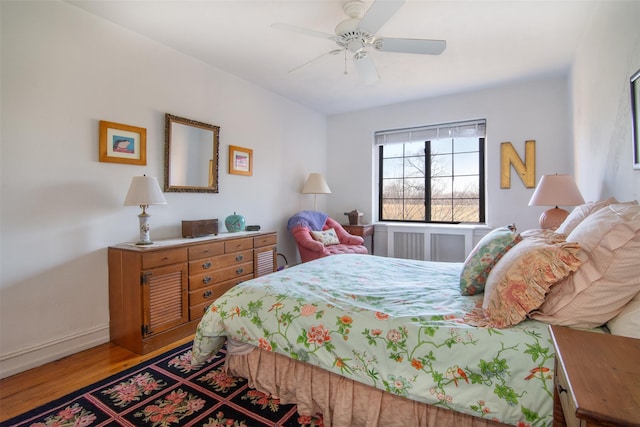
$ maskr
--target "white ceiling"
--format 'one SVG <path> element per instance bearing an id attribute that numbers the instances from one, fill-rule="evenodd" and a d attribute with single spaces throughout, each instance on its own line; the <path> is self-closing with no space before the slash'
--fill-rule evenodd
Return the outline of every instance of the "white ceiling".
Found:
<path id="1" fill-rule="evenodd" d="M 267 89 L 328 115 L 388 104 L 476 89 L 519 80 L 566 73 L 582 35 L 596 12 L 597 2 L 588 0 L 511 0 L 497 1 L 475 0 L 408 0 L 376 34 L 381 37 L 446 39 L 447 47 L 443 54 L 436 56 L 379 52 L 372 52 L 381 79 L 372 85 L 363 85 L 350 59 L 344 75 L 345 59 L 343 55 L 326 55 L 294 72 L 290 70 L 337 47 L 333 41 L 272 28 L 272 23 L 284 23 L 332 34 L 335 26 L 347 17 L 342 9 L 344 1 L 326 0 L 201 0 L 197 1 L 175 0 L 68 0 L 74 5 Z M 365 0 L 367 8 L 373 0 Z"/>

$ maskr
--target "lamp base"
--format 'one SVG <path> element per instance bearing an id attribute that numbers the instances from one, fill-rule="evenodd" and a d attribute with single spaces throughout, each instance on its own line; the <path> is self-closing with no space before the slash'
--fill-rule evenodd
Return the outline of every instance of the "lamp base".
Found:
<path id="1" fill-rule="evenodd" d="M 549 229 L 554 230 L 558 228 L 566 218 L 568 216 L 569 212 L 556 206 L 556 207 L 548 210 L 542 213 L 539 219 L 539 224 L 542 229 Z"/>
<path id="2" fill-rule="evenodd" d="M 148 220 L 150 215 L 143 211 L 144 212 L 138 215 L 139 220 L 139 224 L 140 234 L 139 236 L 140 240 L 135 245 L 149 245 L 154 243 L 150 239 L 150 225 Z"/>

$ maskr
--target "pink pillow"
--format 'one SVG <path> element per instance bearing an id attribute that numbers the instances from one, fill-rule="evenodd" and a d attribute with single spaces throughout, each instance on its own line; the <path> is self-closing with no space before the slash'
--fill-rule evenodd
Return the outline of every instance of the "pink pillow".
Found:
<path id="1" fill-rule="evenodd" d="M 482 307 L 487 321 L 487 326 L 502 328 L 514 325 L 524 320 L 529 312 L 539 307 L 542 303 L 549 288 L 568 276 L 580 266 L 581 262 L 576 255 L 579 249 L 578 245 L 574 243 L 551 241 L 542 238 L 528 237 L 516 245 L 503 256 L 490 273 L 485 288 L 485 294 Z"/>
<path id="2" fill-rule="evenodd" d="M 568 234 L 572 232 L 578 224 L 591 214 L 611 204 L 617 203 L 616 199 L 612 197 L 605 200 L 594 202 L 589 202 L 574 208 L 560 226 L 555 231 L 561 234 Z"/>
<path id="3" fill-rule="evenodd" d="M 531 314 L 532 318 L 549 323 L 570 326 L 590 328 L 602 325 L 618 315 L 626 304 L 640 291 L 640 206 L 628 203 L 610 205 L 590 215 L 567 236 L 568 241 L 577 242 L 581 248 L 579 255 L 585 261 L 576 272 L 559 285 L 552 288 L 543 304 Z"/>

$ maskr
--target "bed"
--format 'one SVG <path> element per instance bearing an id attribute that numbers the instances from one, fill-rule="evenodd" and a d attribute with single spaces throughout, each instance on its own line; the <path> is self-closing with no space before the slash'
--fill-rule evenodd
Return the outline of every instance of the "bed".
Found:
<path id="1" fill-rule="evenodd" d="M 586 265 L 591 275 L 594 250 L 567 239 L 573 234 L 519 233 L 507 226 L 485 236 L 492 245 L 479 243 L 465 263 L 443 263 L 347 254 L 319 259 L 236 285 L 212 304 L 198 326 L 192 352 L 192 363 L 198 366 L 226 345 L 228 354 L 227 367 L 229 374 L 248 378 L 250 386 L 279 397 L 283 403 L 296 403 L 301 416 L 322 414 L 325 425 L 341 426 L 370 425 L 481 426 L 498 425 L 551 426 L 553 418 L 553 351 L 547 328 L 557 313 L 543 308 L 548 294 L 568 280 L 580 279 L 578 270 Z M 618 297 L 612 317 L 619 314 L 640 289 L 637 264 L 634 278 L 625 284 L 625 297 Z M 639 224 L 625 244 L 636 261 L 640 248 L 640 212 L 631 216 Z M 470 271 L 485 275 L 478 281 L 488 286 L 462 286 L 461 278 Z M 576 323 L 602 332 L 600 319 L 591 324 L 580 321 Z M 526 283 L 526 298 L 514 291 L 523 279 Z M 563 266 L 541 265 L 551 256 Z M 501 303 L 487 302 L 487 295 L 497 295 Z M 514 241 L 495 245 L 505 234 Z M 544 280 L 532 281 L 531 276 L 541 276 Z M 538 254 L 542 248 L 546 255 L 538 260 Z M 505 250 L 496 256 L 496 246 Z M 473 254 L 479 265 L 470 263 Z M 533 319 L 534 313 L 545 321 Z M 565 287 L 580 288 L 573 283 Z"/>

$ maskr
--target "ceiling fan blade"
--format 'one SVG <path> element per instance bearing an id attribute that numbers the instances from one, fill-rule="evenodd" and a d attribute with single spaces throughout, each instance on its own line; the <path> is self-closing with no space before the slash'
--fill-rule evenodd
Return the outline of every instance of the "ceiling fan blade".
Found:
<path id="1" fill-rule="evenodd" d="M 407 53 L 433 55 L 439 55 L 446 49 L 446 40 L 415 39 L 399 38 L 381 38 L 375 40 L 374 44 L 375 48 L 382 51 L 402 53 Z"/>
<path id="2" fill-rule="evenodd" d="M 367 31 L 373 35 L 386 23 L 397 10 L 404 4 L 405 0 L 375 0 L 365 14 L 358 25 L 358 27 Z"/>
<path id="3" fill-rule="evenodd" d="M 377 69 L 370 55 L 366 54 L 367 55 L 360 55 L 354 56 L 354 63 L 357 71 L 360 77 L 364 84 L 369 85 L 373 84 L 380 79 Z"/>
<path id="4" fill-rule="evenodd" d="M 292 73 L 297 71 L 309 64 L 325 56 L 330 54 L 333 55 L 337 54 L 343 51 L 343 49 L 336 49 L 324 53 L 307 61 L 304 63 L 288 71 L 288 73 Z"/>
<path id="5" fill-rule="evenodd" d="M 307 29 L 284 23 L 274 23 L 270 26 L 275 29 L 293 32 L 309 36 L 323 38 L 333 40 L 335 39 L 335 35 L 333 34 Z"/>

